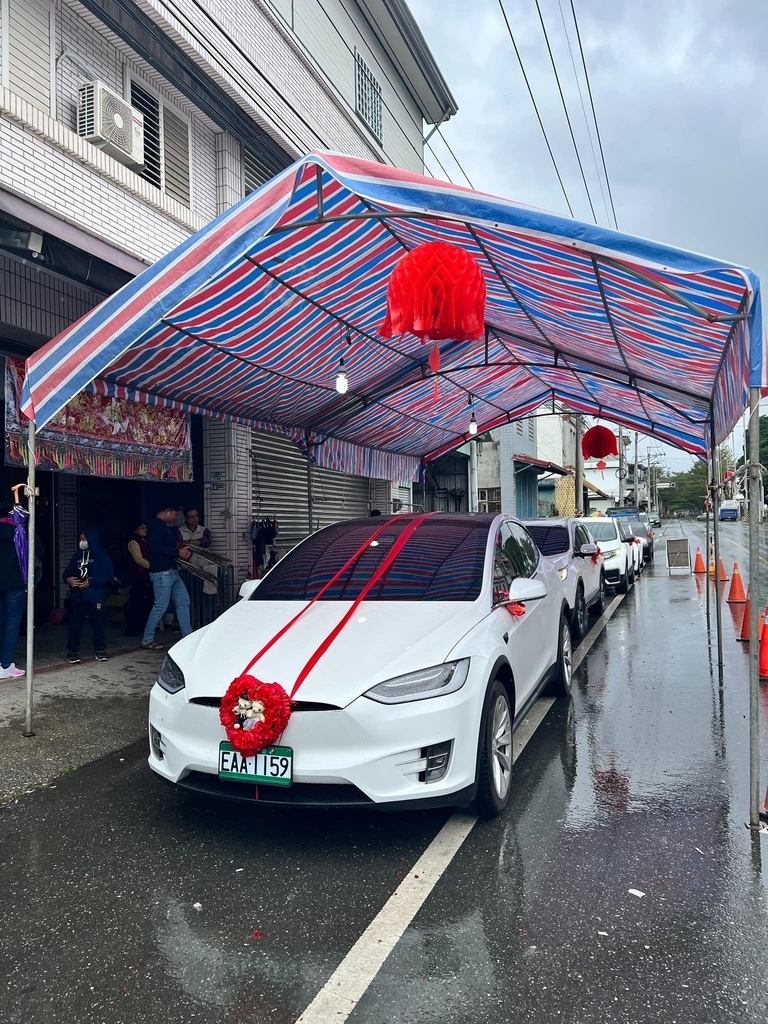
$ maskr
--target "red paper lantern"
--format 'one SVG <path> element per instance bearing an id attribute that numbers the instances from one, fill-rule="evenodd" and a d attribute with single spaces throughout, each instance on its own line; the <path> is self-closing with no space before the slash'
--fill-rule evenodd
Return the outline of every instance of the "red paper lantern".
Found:
<path id="1" fill-rule="evenodd" d="M 391 275 L 387 293 L 387 314 L 381 328 L 381 335 L 388 338 L 410 332 L 425 341 L 448 340 L 473 340 L 482 338 L 484 333 L 486 286 L 481 269 L 474 257 L 460 247 L 441 242 L 431 242 L 417 246 L 400 260 Z"/>
<path id="2" fill-rule="evenodd" d="M 609 428 L 598 425 L 592 427 L 585 432 L 582 439 L 582 453 L 584 458 L 594 458 L 601 459 L 610 455 L 618 455 L 617 441 L 615 436 Z"/>

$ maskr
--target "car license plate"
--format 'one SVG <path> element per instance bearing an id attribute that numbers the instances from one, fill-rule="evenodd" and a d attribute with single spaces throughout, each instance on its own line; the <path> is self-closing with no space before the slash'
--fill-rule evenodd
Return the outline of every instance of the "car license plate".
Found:
<path id="1" fill-rule="evenodd" d="M 292 768 L 293 752 L 292 748 L 279 746 L 267 747 L 254 756 L 245 756 L 234 750 L 228 741 L 221 741 L 219 749 L 219 777 L 223 779 L 268 785 L 288 786 L 292 785 Z"/>

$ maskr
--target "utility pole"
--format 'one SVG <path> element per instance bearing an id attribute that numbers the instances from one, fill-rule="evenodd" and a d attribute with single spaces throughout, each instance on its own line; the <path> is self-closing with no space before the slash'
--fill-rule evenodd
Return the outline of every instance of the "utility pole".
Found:
<path id="1" fill-rule="evenodd" d="M 638 432 L 634 431 L 634 501 L 635 506 L 639 507 L 640 503 L 639 478 L 638 445 Z"/>
<path id="2" fill-rule="evenodd" d="M 582 432 L 582 423 L 581 416 L 577 413 L 573 413 L 574 419 L 575 437 L 574 478 L 575 496 L 575 515 L 578 517 L 585 515 L 586 511 L 583 506 L 583 458 L 581 446 Z"/>
<path id="3" fill-rule="evenodd" d="M 648 498 L 648 510 L 650 513 L 652 505 L 651 482 L 651 454 L 649 449 L 647 456 L 647 476 Z"/>
<path id="4" fill-rule="evenodd" d="M 626 475 L 625 466 L 624 443 L 623 432 L 621 426 L 619 426 L 618 435 L 618 453 L 619 465 L 618 471 L 619 493 L 619 506 L 624 508 L 625 502 L 625 479 Z"/>

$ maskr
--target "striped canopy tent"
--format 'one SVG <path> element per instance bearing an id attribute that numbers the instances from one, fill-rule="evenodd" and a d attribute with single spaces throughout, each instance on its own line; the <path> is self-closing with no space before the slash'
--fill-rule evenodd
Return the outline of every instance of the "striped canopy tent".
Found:
<path id="1" fill-rule="evenodd" d="M 750 489 L 752 508 L 758 507 L 759 390 L 765 373 L 758 278 L 743 267 L 530 209 L 515 203 L 383 165 L 325 152 L 314 152 L 253 193 L 132 281 L 27 360 L 22 409 L 30 421 L 30 453 L 37 431 L 82 390 L 231 419 L 292 437 L 319 466 L 390 480 L 417 479 L 424 463 L 468 441 L 471 414 L 481 431 L 503 424 L 556 400 L 704 457 L 729 434 L 749 400 L 752 411 Z M 488 290 L 484 334 L 478 341 L 448 340 L 441 342 L 439 369 L 430 369 L 430 347 L 411 335 L 382 337 L 389 277 L 404 253 L 430 240 L 454 243 L 476 257 Z M 750 816 L 757 821 L 759 804 L 757 651 L 750 661 Z M 750 527 L 753 635 L 757 635 L 759 536 L 755 515 Z M 31 590 L 28 599 L 27 732 L 31 734 L 34 618 Z M 349 393 L 337 395 L 334 382 L 343 357 Z M 716 600 L 720 677 L 722 682 L 721 603 Z M 31 503 L 30 560 L 35 546 Z"/>
<path id="2" fill-rule="evenodd" d="M 253 193 L 132 281 L 28 359 L 22 408 L 40 429 L 78 392 L 86 390 L 233 419 L 262 429 L 283 432 L 309 448 L 318 466 L 389 479 L 417 479 L 421 464 L 466 442 L 471 412 L 482 431 L 516 419 L 557 398 L 576 411 L 599 416 L 701 456 L 729 433 L 746 406 L 748 384 L 762 384 L 764 368 L 758 279 L 747 269 L 557 216 L 390 167 L 324 152 L 314 152 Z M 437 375 L 429 369 L 430 347 L 411 335 L 382 338 L 389 275 L 404 254 L 422 242 L 447 241 L 470 251 L 481 267 L 487 287 L 486 328 L 481 341 L 443 341 Z M 341 357 L 350 382 L 346 396 L 336 394 L 335 380 Z"/>

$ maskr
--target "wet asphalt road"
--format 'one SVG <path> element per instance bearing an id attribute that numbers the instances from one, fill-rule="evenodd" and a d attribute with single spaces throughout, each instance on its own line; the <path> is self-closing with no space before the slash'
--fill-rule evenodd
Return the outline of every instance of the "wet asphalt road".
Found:
<path id="1" fill-rule="evenodd" d="M 508 812 L 495 822 L 476 825 L 348 1019 L 355 1024 L 507 1021 L 725 1024 L 768 1020 L 768 837 L 748 833 L 747 662 L 745 648 L 734 640 L 735 617 L 725 610 L 725 688 L 717 687 L 703 613 L 704 579 L 667 576 L 659 549 L 655 574 L 646 574 L 620 606 L 577 673 L 573 701 L 556 703 L 517 761 L 514 797 Z M 81 1024 L 293 1022 L 314 997 L 447 820 L 449 812 L 390 815 L 253 811 L 180 794 L 148 773 L 141 744 L 72 773 L 0 812 L 3 927 L 0 933 L 0 1018 L 9 1024 Z M 747 576 L 746 528 L 723 523 L 723 553 L 728 572 L 736 559 Z M 668 524 L 663 531 L 703 544 L 704 523 Z M 764 779 L 768 779 L 768 686 L 761 691 Z"/>

